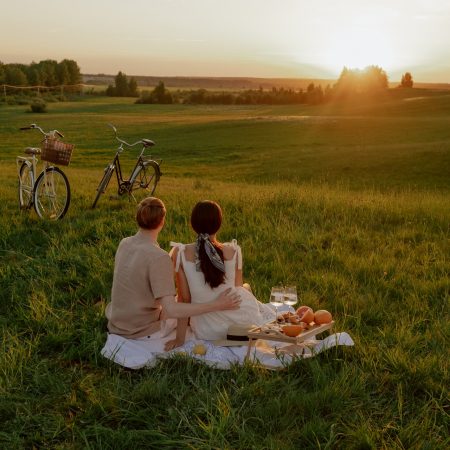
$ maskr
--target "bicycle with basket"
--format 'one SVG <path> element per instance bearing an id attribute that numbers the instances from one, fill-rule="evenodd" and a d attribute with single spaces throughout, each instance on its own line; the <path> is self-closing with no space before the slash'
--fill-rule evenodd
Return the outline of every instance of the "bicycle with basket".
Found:
<path id="1" fill-rule="evenodd" d="M 66 213 L 70 204 L 71 195 L 69 182 L 65 174 L 57 165 L 69 166 L 74 145 L 62 142 L 58 138 L 64 138 L 63 134 L 56 130 L 46 132 L 35 123 L 19 129 L 22 130 L 37 129 L 44 137 L 41 148 L 33 147 L 27 147 L 25 151 L 26 157 L 18 156 L 16 160 L 19 182 L 18 188 L 19 192 L 19 205 L 22 210 L 27 210 L 33 206 L 38 216 L 43 219 L 56 220 L 61 219 Z M 44 163 L 43 169 L 37 177 L 38 155 Z"/>

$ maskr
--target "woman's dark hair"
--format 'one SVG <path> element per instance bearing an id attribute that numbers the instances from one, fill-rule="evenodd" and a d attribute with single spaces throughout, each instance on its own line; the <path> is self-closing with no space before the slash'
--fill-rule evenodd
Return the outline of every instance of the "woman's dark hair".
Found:
<path id="1" fill-rule="evenodd" d="M 220 228 L 222 221 L 222 211 L 219 205 L 212 201 L 205 200 L 197 203 L 192 210 L 191 219 L 191 226 L 197 234 L 206 233 L 213 236 Z M 200 267 L 207 283 L 214 288 L 224 283 L 225 278 L 225 274 L 213 265 L 206 253 L 204 241 L 200 243 L 199 253 Z M 215 240 L 211 240 L 212 245 L 214 246 L 223 262 L 224 261 L 222 248 L 222 244 Z"/>

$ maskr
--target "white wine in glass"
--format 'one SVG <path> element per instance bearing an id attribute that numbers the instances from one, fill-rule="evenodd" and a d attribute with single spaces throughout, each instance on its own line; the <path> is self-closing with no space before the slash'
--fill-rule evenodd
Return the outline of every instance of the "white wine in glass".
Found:
<path id="1" fill-rule="evenodd" d="M 295 305 L 298 301 L 297 291 L 296 286 L 286 286 L 284 292 L 284 304 L 287 305 L 291 306 Z"/>
<path id="2" fill-rule="evenodd" d="M 284 301 L 284 288 L 281 286 L 274 286 L 276 287 L 272 287 L 270 300 L 270 304 L 271 304 L 275 307 L 276 317 L 278 320 L 278 307 L 283 305 Z"/>

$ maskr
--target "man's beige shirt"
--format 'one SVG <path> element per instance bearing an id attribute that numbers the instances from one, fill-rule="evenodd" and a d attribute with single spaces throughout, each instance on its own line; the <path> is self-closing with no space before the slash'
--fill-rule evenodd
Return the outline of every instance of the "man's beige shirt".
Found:
<path id="1" fill-rule="evenodd" d="M 123 239 L 120 243 L 116 253 L 115 260 L 114 276 L 111 297 L 111 302 L 108 306 L 106 312 L 109 332 L 131 338 L 136 338 L 149 335 L 159 330 L 161 306 L 156 299 L 166 296 L 175 296 L 175 289 L 172 263 L 169 254 L 163 250 L 143 232 L 139 230 L 136 235 Z"/>

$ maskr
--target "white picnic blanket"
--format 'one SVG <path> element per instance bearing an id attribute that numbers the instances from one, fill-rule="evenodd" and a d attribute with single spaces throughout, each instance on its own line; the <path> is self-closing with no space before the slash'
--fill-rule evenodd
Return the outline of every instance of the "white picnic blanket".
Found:
<path id="1" fill-rule="evenodd" d="M 168 334 L 163 331 L 155 333 L 149 337 L 134 339 L 127 339 L 118 335 L 108 334 L 107 340 L 101 352 L 103 356 L 122 366 L 133 369 L 155 366 L 159 358 L 167 358 L 177 354 L 183 354 L 194 358 L 210 366 L 220 369 L 229 369 L 231 365 L 244 363 L 248 348 L 247 344 L 231 347 L 223 347 L 215 346 L 211 341 L 197 340 L 188 327 L 185 344 L 168 352 L 164 351 L 164 345 L 167 341 L 176 338 L 174 329 Z M 272 369 L 282 368 L 291 362 L 295 358 L 309 358 L 325 350 L 338 345 L 351 346 L 355 345 L 352 339 L 346 332 L 340 332 L 329 336 L 321 341 L 313 339 L 305 342 L 303 351 L 293 356 L 287 353 L 283 353 L 283 348 L 291 345 L 274 341 L 258 340 L 256 346 L 251 349 L 250 360 Z M 192 352 L 197 344 L 203 344 L 206 350 L 206 355 L 199 355 Z"/>

